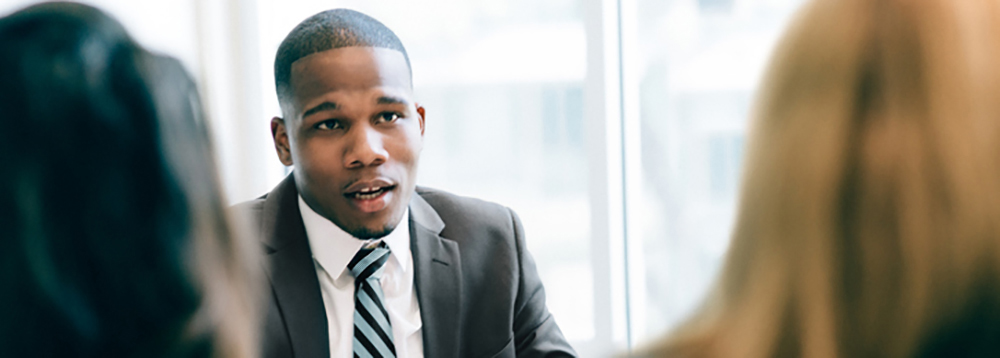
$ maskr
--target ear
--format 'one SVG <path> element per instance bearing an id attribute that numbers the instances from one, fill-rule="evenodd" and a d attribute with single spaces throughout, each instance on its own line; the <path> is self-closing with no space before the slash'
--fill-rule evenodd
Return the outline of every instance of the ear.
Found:
<path id="1" fill-rule="evenodd" d="M 280 161 L 286 166 L 292 166 L 294 163 L 292 159 L 288 134 L 284 120 L 278 116 L 271 119 L 271 128 L 272 136 L 277 154 Z"/>
<path id="2" fill-rule="evenodd" d="M 416 106 L 416 110 L 419 115 L 419 121 L 421 136 L 425 135 L 424 134 L 425 128 L 425 108 L 418 104 L 417 102 Z"/>

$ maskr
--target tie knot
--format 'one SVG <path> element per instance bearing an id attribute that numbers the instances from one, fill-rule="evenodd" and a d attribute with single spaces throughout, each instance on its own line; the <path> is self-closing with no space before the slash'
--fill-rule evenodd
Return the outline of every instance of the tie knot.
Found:
<path id="1" fill-rule="evenodd" d="M 385 264 L 389 256 L 390 250 L 384 242 L 380 242 L 375 248 L 364 248 L 360 249 L 348 264 L 348 269 L 357 281 L 365 280 L 372 278 L 376 280 L 380 278 Z"/>

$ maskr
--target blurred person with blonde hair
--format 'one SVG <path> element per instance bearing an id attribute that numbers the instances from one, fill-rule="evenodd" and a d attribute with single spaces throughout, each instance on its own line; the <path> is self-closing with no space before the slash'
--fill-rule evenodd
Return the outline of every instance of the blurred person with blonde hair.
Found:
<path id="1" fill-rule="evenodd" d="M 228 222 L 214 167 L 212 151 L 194 83 L 177 60 L 149 53 L 132 40 L 120 24 L 98 9 L 74 3 L 49 3 L 33 6 L 0 19 L 0 228 L 0 357 L 253 357 L 257 356 L 256 283 L 258 263 L 256 245 L 240 240 Z"/>
<path id="2" fill-rule="evenodd" d="M 961 357 L 1000 356 L 1000 10 L 999 1 L 913 0 L 814 0 L 801 10 L 773 57 L 756 103 L 736 227 L 722 275 L 700 310 L 669 337 L 636 354 L 642 356 L 699 357 Z"/>

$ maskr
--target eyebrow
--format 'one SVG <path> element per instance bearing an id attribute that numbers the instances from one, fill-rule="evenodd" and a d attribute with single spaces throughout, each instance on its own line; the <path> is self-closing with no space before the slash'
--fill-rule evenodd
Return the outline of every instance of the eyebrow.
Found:
<path id="1" fill-rule="evenodd" d="M 382 96 L 377 99 L 377 104 L 405 104 L 409 103 L 406 100 L 399 97 L 389 96 Z"/>
<path id="2" fill-rule="evenodd" d="M 302 118 L 305 118 L 311 115 L 321 111 L 328 110 L 335 110 L 340 108 L 335 102 L 326 101 L 322 103 L 307 110 L 303 113 Z"/>
<path id="3" fill-rule="evenodd" d="M 302 118 L 305 118 L 315 113 L 327 110 L 335 110 L 340 109 L 340 106 L 334 102 L 326 101 L 322 103 L 307 110 L 303 113 Z M 406 100 L 402 98 L 393 96 L 382 96 L 377 99 L 376 104 L 409 104 Z"/>

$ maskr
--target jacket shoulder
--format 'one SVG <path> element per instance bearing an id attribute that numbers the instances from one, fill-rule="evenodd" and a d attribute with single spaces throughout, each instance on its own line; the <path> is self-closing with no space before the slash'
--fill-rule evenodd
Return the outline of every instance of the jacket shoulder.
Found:
<path id="1" fill-rule="evenodd" d="M 458 195 L 437 189 L 422 187 L 417 187 L 416 193 L 436 210 L 442 217 L 446 219 L 447 214 L 455 214 L 459 216 L 486 217 L 491 217 L 500 216 L 509 219 L 511 210 L 505 206 L 496 203 L 474 198 Z"/>
<path id="2" fill-rule="evenodd" d="M 513 234 L 516 217 L 513 211 L 507 207 L 499 204 L 479 199 L 457 195 L 436 189 L 422 187 L 418 187 L 415 192 L 434 209 L 444 222 L 446 231 L 484 230 L 509 236 Z"/>

